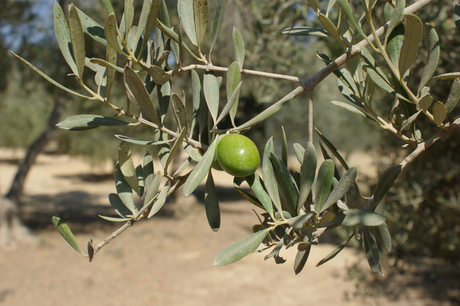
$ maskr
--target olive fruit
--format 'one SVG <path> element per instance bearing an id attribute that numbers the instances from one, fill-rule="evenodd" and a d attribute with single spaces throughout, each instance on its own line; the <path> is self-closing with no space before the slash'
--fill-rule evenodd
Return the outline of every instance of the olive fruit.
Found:
<path id="1" fill-rule="evenodd" d="M 218 162 L 224 171 L 236 177 L 245 177 L 250 175 L 256 171 L 259 165 L 260 159 L 259 152 L 254 142 L 245 136 L 237 134 L 228 134 L 220 139 L 217 145 L 216 155 Z"/>

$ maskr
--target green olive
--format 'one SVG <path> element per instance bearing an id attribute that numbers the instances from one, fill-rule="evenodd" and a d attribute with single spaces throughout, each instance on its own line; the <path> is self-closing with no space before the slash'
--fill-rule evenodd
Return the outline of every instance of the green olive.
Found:
<path id="1" fill-rule="evenodd" d="M 256 171 L 259 165 L 260 159 L 259 152 L 254 142 L 245 136 L 237 134 L 230 134 L 221 138 L 217 146 L 216 154 L 218 162 L 224 171 L 236 177 L 245 177 L 250 175 Z"/>

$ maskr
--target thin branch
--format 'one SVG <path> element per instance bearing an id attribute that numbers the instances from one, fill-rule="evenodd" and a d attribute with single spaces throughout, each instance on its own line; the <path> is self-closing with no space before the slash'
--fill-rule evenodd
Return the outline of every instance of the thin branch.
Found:
<path id="1" fill-rule="evenodd" d="M 416 158 L 434 144 L 441 139 L 447 134 L 452 132 L 456 129 L 460 127 L 460 116 L 452 122 L 446 124 L 444 129 L 441 129 L 430 138 L 427 140 L 417 145 L 416 149 L 402 160 L 399 164 L 402 170 L 408 165 L 413 162 Z M 374 207 L 373 195 L 365 205 L 364 205 L 363 209 L 369 209 Z"/>
<path id="2" fill-rule="evenodd" d="M 300 83 L 302 82 L 301 78 L 293 76 L 286 75 L 259 71 L 246 69 L 241 69 L 241 73 L 245 75 L 263 77 L 281 80 L 285 80 Z M 192 70 L 217 71 L 215 72 L 227 72 L 228 68 L 219 66 L 209 65 L 192 64 L 188 66 L 179 68 L 179 69 L 168 71 L 167 73 L 173 76 L 180 73 Z"/>
<path id="3" fill-rule="evenodd" d="M 418 156 L 431 146 L 438 141 L 445 135 L 452 132 L 454 130 L 459 127 L 460 127 L 460 117 L 459 117 L 452 122 L 445 125 L 446 127 L 445 129 L 441 129 L 429 139 L 424 142 L 418 144 L 416 149 L 410 154 L 402 161 L 399 163 L 403 169 L 409 164 L 415 160 Z"/>
<path id="4" fill-rule="evenodd" d="M 363 40 L 352 47 L 339 57 L 324 68 L 310 77 L 302 81 L 302 86 L 306 91 L 310 91 L 314 89 L 319 83 L 334 71 L 342 65 L 361 52 L 361 48 L 365 48 L 369 46 L 368 40 Z M 420 0 L 408 7 L 404 10 L 404 14 L 415 14 L 428 6 L 437 0 Z M 375 31 L 375 34 L 379 37 L 385 35 L 388 28 L 389 22 L 388 22 Z M 371 33 L 367 38 L 371 43 L 374 42 L 374 37 Z M 399 21 L 402 22 L 402 19 Z"/>

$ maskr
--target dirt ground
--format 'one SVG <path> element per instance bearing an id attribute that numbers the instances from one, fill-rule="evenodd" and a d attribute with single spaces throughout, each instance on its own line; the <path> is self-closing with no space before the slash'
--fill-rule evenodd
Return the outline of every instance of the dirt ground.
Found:
<path id="1" fill-rule="evenodd" d="M 106 168 L 93 173 L 89 164 L 82 160 L 59 155 L 40 155 L 28 178 L 24 197 L 27 224 L 35 230 L 37 244 L 0 250 L 0 305 L 235 305 L 434 305 L 420 288 L 407 288 L 405 294 L 395 301 L 381 298 L 365 301 L 359 298 L 353 298 L 355 283 L 346 277 L 348 267 L 356 262 L 356 251 L 349 247 L 327 264 L 317 268 L 314 264 L 334 249 L 333 245 L 324 244 L 314 247 L 304 271 L 296 276 L 293 271 L 294 252 L 281 253 L 288 261 L 282 265 L 277 265 L 271 260 L 263 261 L 264 254 L 252 254 L 232 265 L 221 267 L 213 266 L 213 258 L 222 249 L 250 234 L 252 225 L 257 222 L 252 206 L 236 197 L 231 185 L 231 177 L 219 174 L 215 179 L 220 188 L 222 223 L 221 229 L 216 233 L 209 228 L 204 213 L 204 207 L 200 202 L 183 200 L 183 206 L 175 216 L 162 216 L 138 223 L 102 249 L 91 264 L 69 246 L 52 226 L 50 217 L 56 214 L 68 222 L 82 247 L 91 237 L 96 245 L 119 226 L 98 218 L 96 214 L 111 214 L 107 195 L 115 191 L 113 181 Z M 16 162 L 23 156 L 21 151 L 0 150 L 0 192 L 6 193 L 16 169 Z M 203 196 L 198 193 L 197 199 Z"/>

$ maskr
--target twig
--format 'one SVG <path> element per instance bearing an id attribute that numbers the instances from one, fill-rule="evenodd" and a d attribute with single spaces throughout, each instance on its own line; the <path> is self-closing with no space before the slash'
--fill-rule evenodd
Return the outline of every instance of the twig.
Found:
<path id="1" fill-rule="evenodd" d="M 245 69 L 241 69 L 241 73 L 245 75 L 263 77 L 275 79 L 284 80 L 300 83 L 302 82 L 302 79 L 298 77 L 280 74 L 253 70 Z M 172 76 L 184 72 L 192 70 L 217 71 L 215 72 L 227 72 L 228 68 L 219 66 L 209 65 L 192 64 L 188 66 L 179 68 L 180 69 L 172 70 L 167 72 Z"/>
<path id="2" fill-rule="evenodd" d="M 363 40 L 357 44 L 354 45 L 348 50 L 324 68 L 316 73 L 312 76 L 302 81 L 302 86 L 306 91 L 310 91 L 314 89 L 320 82 L 342 65 L 352 58 L 357 55 L 361 53 L 361 48 L 365 48 L 369 46 L 369 42 L 374 42 L 374 38 L 373 33 L 367 37 L 368 41 L 367 40 Z M 435 0 L 422 0 L 416 2 L 404 10 L 404 14 L 415 14 L 434 2 Z M 379 37 L 384 36 L 389 25 L 389 21 L 374 32 Z M 402 22 L 402 19 L 399 21 Z"/>
<path id="3" fill-rule="evenodd" d="M 403 169 L 409 164 L 415 160 L 418 156 L 431 146 L 438 141 L 445 135 L 452 132 L 454 130 L 460 126 L 460 117 L 456 119 L 451 123 L 447 123 L 445 129 L 441 129 L 436 133 L 429 139 L 424 142 L 418 144 L 416 149 L 403 160 L 399 164 L 402 168 Z"/>

